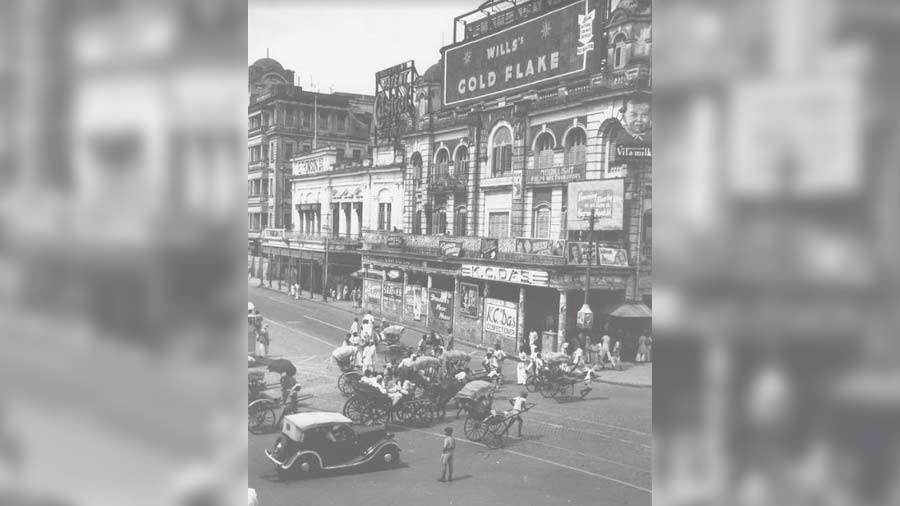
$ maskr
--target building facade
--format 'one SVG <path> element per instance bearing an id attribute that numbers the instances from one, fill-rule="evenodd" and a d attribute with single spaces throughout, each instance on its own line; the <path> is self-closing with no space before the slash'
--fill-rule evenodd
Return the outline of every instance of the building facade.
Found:
<path id="1" fill-rule="evenodd" d="M 401 232 L 374 231 L 365 232 L 362 253 L 365 305 L 386 318 L 450 333 L 460 339 L 486 345 L 498 342 L 508 351 L 520 351 L 530 330 L 541 333 L 543 350 L 555 349 L 578 331 L 576 319 L 589 283 L 589 303 L 596 317 L 586 332 L 595 337 L 607 332 L 622 338 L 626 357 L 633 352 L 637 335 L 649 331 L 651 298 L 651 206 L 652 192 L 650 86 L 651 11 L 649 1 L 536 0 L 490 14 L 477 10 L 456 18 L 458 40 L 441 50 L 442 58 L 416 81 L 414 125 L 399 142 L 376 146 L 376 150 L 393 150 L 403 159 Z"/>
<path id="2" fill-rule="evenodd" d="M 294 227 L 290 177 L 292 157 L 325 147 L 332 147 L 338 160 L 361 160 L 368 157 L 371 120 L 374 97 L 370 96 L 337 92 L 328 94 L 306 91 L 294 84 L 295 76 L 294 71 L 284 69 L 280 63 L 270 58 L 263 58 L 253 63 L 249 68 L 248 148 L 249 152 L 248 177 L 248 237 L 251 255 L 258 255 L 262 230 L 269 228 L 291 231 Z"/>

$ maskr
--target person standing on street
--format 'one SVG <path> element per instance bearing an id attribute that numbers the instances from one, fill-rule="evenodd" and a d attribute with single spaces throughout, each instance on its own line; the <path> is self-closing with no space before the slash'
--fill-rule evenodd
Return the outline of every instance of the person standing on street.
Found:
<path id="1" fill-rule="evenodd" d="M 358 334 L 360 331 L 358 318 L 354 318 L 353 322 L 350 327 L 349 332 L 352 334 Z"/>
<path id="2" fill-rule="evenodd" d="M 269 335 L 268 324 L 264 324 L 261 329 L 257 334 L 257 355 L 263 357 L 268 357 L 268 353 L 270 341 Z"/>
<path id="3" fill-rule="evenodd" d="M 529 350 L 531 355 L 534 356 L 538 351 L 538 344 L 539 338 L 538 334 L 536 330 L 532 329 L 529 333 Z"/>
<path id="4" fill-rule="evenodd" d="M 446 343 L 445 349 L 448 351 L 453 350 L 454 342 L 453 332 L 453 328 L 449 326 L 445 345 Z"/>
<path id="5" fill-rule="evenodd" d="M 452 427 L 446 427 L 444 431 L 446 436 L 444 439 L 441 457 L 441 476 L 438 481 L 445 482 L 452 482 L 453 468 L 453 457 L 456 444 L 456 440 L 452 435 L 453 431 Z"/>
<path id="6" fill-rule="evenodd" d="M 613 364 L 610 345 L 611 339 L 608 334 L 604 334 L 601 339 L 600 348 L 600 353 L 599 362 L 601 367 L 605 368 L 605 361 L 609 360 L 610 364 Z"/>

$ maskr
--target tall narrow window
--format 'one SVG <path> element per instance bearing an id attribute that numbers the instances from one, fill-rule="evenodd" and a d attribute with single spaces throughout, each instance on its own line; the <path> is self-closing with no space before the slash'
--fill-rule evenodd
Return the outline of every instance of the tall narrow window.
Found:
<path id="1" fill-rule="evenodd" d="M 512 164 L 512 137 L 509 128 L 505 127 L 501 127 L 495 133 L 492 140 L 491 149 L 491 159 L 492 175 L 497 176 L 502 175 L 510 172 Z"/>
<path id="2" fill-rule="evenodd" d="M 584 164 L 586 160 L 586 133 L 581 127 L 570 129 L 565 139 L 566 157 L 566 165 Z"/>
<path id="3" fill-rule="evenodd" d="M 457 207 L 454 213 L 454 227 L 453 234 L 456 236 L 466 236 L 466 223 L 468 214 L 466 206 L 457 206 Z"/>
<path id="4" fill-rule="evenodd" d="M 445 148 L 440 148 L 435 157 L 435 162 L 434 173 L 435 177 L 446 176 L 449 172 L 450 166 L 449 151 Z"/>
<path id="5" fill-rule="evenodd" d="M 535 238 L 540 238 L 545 239 L 550 237 L 550 206 L 545 203 L 543 203 L 535 207 L 533 215 L 533 225 L 532 236 Z"/>
<path id="6" fill-rule="evenodd" d="M 554 137 L 548 132 L 543 132 L 536 137 L 535 148 L 535 169 L 548 168 L 553 166 L 554 151 Z"/>
<path id="7" fill-rule="evenodd" d="M 619 34 L 614 40 L 614 67 L 619 68 L 623 66 L 627 63 L 627 40 L 625 34 Z"/>
<path id="8" fill-rule="evenodd" d="M 391 203 L 380 203 L 379 206 L 378 225 L 378 229 L 384 231 L 389 231 L 391 228 Z"/>
<path id="9" fill-rule="evenodd" d="M 455 152 L 453 171 L 454 175 L 459 178 L 464 179 L 468 176 L 468 148 L 463 145 L 457 148 Z"/>
<path id="10" fill-rule="evenodd" d="M 413 179 L 418 180 L 422 179 L 422 159 L 421 155 L 416 151 L 411 157 L 411 162 L 413 173 Z"/>

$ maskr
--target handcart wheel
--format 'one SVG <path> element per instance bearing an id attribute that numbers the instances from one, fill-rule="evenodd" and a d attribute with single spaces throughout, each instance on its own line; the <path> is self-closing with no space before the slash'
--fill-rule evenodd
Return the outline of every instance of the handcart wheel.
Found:
<path id="1" fill-rule="evenodd" d="M 276 417 L 274 410 L 268 402 L 264 401 L 255 401 L 248 406 L 248 430 L 254 434 L 262 434 L 275 425 Z"/>
<path id="2" fill-rule="evenodd" d="M 415 418 L 417 419 L 419 423 L 426 426 L 434 422 L 435 414 L 430 403 L 422 403 L 417 406 Z"/>
<path id="3" fill-rule="evenodd" d="M 466 418 L 463 429 L 466 437 L 471 441 L 480 442 L 486 433 L 486 425 L 482 423 L 482 421 L 475 417 L 474 418 L 470 413 Z"/>
<path id="4" fill-rule="evenodd" d="M 353 421 L 355 423 L 363 423 L 366 416 L 366 411 L 361 399 L 358 396 L 354 395 L 347 400 L 344 406 L 342 414 Z"/>
<path id="5" fill-rule="evenodd" d="M 363 424 L 370 426 L 377 426 L 386 425 L 390 417 L 390 405 L 386 406 L 379 402 L 370 402 L 366 409 Z"/>
<path id="6" fill-rule="evenodd" d="M 358 383 L 360 379 L 360 373 L 356 371 L 350 371 L 342 374 L 338 380 L 338 387 L 342 394 L 349 396 L 354 392 L 354 385 Z"/>
<path id="7" fill-rule="evenodd" d="M 417 413 L 413 402 L 401 402 L 394 408 L 393 413 L 394 418 L 399 424 L 404 424 L 415 418 Z"/>
<path id="8" fill-rule="evenodd" d="M 547 398 L 551 398 L 555 396 L 557 388 L 551 381 L 545 379 L 538 385 L 539 391 L 542 397 Z"/>
<path id="9" fill-rule="evenodd" d="M 539 384 L 538 379 L 535 375 L 531 375 L 526 379 L 525 386 L 526 390 L 531 393 L 537 392 Z"/>
<path id="10" fill-rule="evenodd" d="M 497 449 L 502 447 L 504 443 L 504 437 L 503 433 L 504 429 L 504 423 L 500 420 L 496 420 L 494 421 L 489 421 L 485 422 L 486 428 L 485 434 L 482 442 L 491 449 Z"/>

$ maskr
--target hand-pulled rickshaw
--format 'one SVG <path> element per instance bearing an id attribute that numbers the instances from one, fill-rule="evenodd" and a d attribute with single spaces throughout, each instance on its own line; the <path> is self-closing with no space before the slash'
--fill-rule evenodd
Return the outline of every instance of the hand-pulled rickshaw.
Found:
<path id="1" fill-rule="evenodd" d="M 276 384 L 265 384 L 265 371 L 254 369 L 248 371 L 248 428 L 251 433 L 258 434 L 263 433 L 279 425 L 284 416 L 297 412 L 300 402 L 311 398 L 312 394 L 300 395 L 301 386 L 297 384 L 293 377 L 296 373 L 296 368 L 288 361 L 284 359 L 279 359 L 270 363 L 268 368 L 271 372 L 286 373 L 285 380 Z M 281 395 L 275 395 L 268 392 L 277 389 L 281 390 Z M 275 409 L 282 408 L 280 417 L 276 417 Z"/>
<path id="2" fill-rule="evenodd" d="M 453 398 L 458 409 L 457 416 L 465 410 L 466 416 L 463 428 L 465 436 L 471 441 L 480 442 L 486 430 L 486 426 L 481 422 L 490 414 L 493 401 L 493 397 L 496 387 L 493 383 L 482 380 L 476 380 L 465 384 Z"/>
<path id="3" fill-rule="evenodd" d="M 345 402 L 342 413 L 356 424 L 372 426 L 385 425 L 389 423 L 429 425 L 434 419 L 434 406 L 431 399 L 425 396 L 416 397 L 413 391 L 406 396 L 402 397 L 395 403 L 391 397 L 375 388 L 364 383 L 356 383 L 353 395 Z"/>
<path id="4" fill-rule="evenodd" d="M 575 393 L 575 384 L 584 383 L 586 387 L 581 390 L 580 398 L 584 398 L 591 390 L 590 383 L 592 379 L 592 373 L 589 369 L 579 370 L 571 370 L 570 358 L 564 353 L 553 353 L 544 358 L 545 368 L 530 376 L 526 381 L 526 389 L 532 392 L 537 391 L 545 398 L 554 398 L 569 389 L 573 398 Z"/>
<path id="5" fill-rule="evenodd" d="M 335 349 L 332 353 L 332 357 L 342 372 L 338 380 L 337 386 L 343 395 L 351 395 L 354 390 L 354 386 L 358 383 L 362 376 L 360 368 L 354 364 L 354 359 L 357 353 L 357 347 L 353 346 L 345 345 Z"/>

